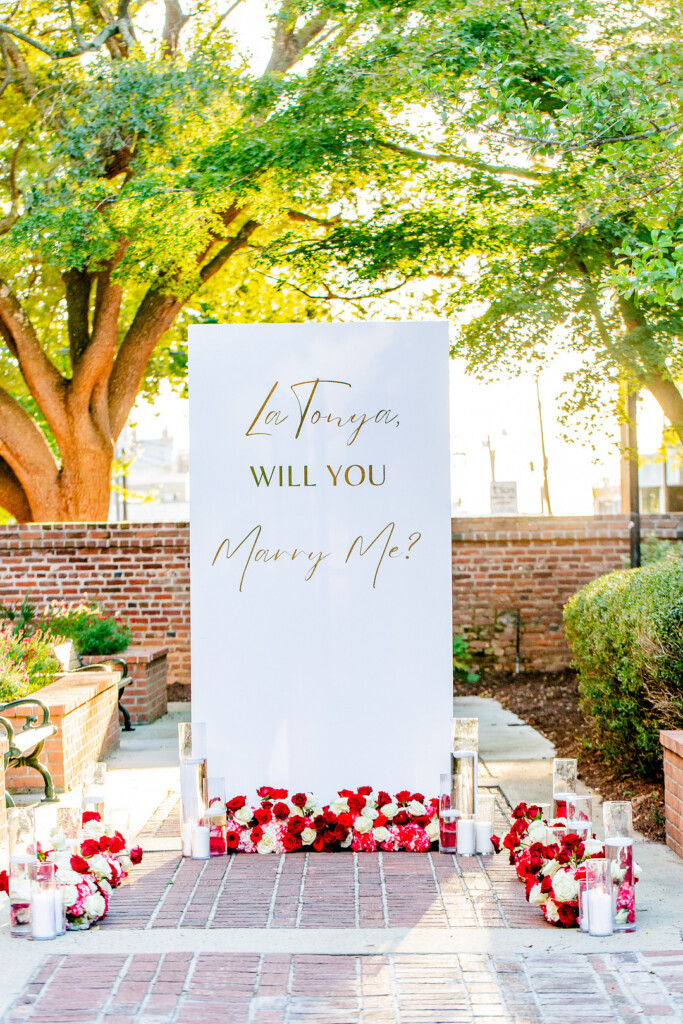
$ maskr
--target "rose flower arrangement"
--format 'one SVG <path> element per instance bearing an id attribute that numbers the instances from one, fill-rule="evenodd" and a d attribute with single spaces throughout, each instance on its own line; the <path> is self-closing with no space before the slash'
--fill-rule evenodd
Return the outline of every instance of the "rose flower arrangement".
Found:
<path id="1" fill-rule="evenodd" d="M 512 812 L 513 822 L 510 830 L 501 843 L 509 853 L 509 858 L 525 888 L 526 898 L 531 904 L 539 906 L 546 920 L 560 927 L 578 927 L 580 882 L 586 877 L 586 861 L 606 856 L 603 844 L 591 834 L 585 837 L 569 831 L 559 838 L 542 815 L 540 806 L 521 803 Z M 620 889 L 617 895 L 617 910 L 627 897 Z M 556 824 L 560 827 L 565 823 L 559 818 Z M 629 887 L 630 897 L 633 898 L 633 888 Z"/>
<path id="2" fill-rule="evenodd" d="M 96 812 L 86 812 L 83 816 L 83 839 L 75 845 L 58 829 L 51 834 L 51 848 L 44 849 L 38 846 L 37 857 L 39 862 L 50 862 L 56 865 L 56 881 L 60 885 L 68 930 L 85 930 L 107 914 L 111 893 L 127 876 L 131 866 L 142 861 L 142 850 L 138 847 L 129 848 L 127 840 L 119 831 L 104 823 Z M 5 871 L 0 873 L 0 890 L 8 893 L 12 902 L 22 895 L 18 890 L 29 883 L 22 879 L 9 879 Z"/>
<path id="3" fill-rule="evenodd" d="M 438 799 L 426 800 L 423 794 L 404 790 L 392 796 L 385 791 L 375 791 L 368 785 L 355 790 L 340 790 L 336 800 L 323 807 L 313 794 L 300 792 L 289 797 L 288 790 L 265 786 L 258 790 L 259 804 L 249 805 L 245 796 L 237 796 L 226 803 L 227 820 L 225 837 L 227 852 L 265 853 L 282 853 L 308 849 L 319 851 L 350 849 L 354 851 L 393 851 L 426 852 L 438 838 Z"/>

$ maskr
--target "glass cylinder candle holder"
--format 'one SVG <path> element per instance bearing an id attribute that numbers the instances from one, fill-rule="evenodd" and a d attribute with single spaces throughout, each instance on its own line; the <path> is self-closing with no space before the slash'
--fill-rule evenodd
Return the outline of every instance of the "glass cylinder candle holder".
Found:
<path id="1" fill-rule="evenodd" d="M 633 932 L 636 928 L 635 881 L 634 869 L 633 842 L 632 806 L 630 801 L 608 801 L 603 804 L 604 843 L 606 856 L 611 866 L 614 930 L 621 932 Z"/>
<path id="2" fill-rule="evenodd" d="M 584 876 L 578 879 L 579 888 L 578 899 L 578 918 L 579 928 L 582 933 L 589 933 L 588 903 L 587 894 L 587 882 L 584 871 Z"/>
<path id="3" fill-rule="evenodd" d="M 57 925 L 56 902 L 58 897 L 55 875 L 56 865 L 48 862 L 43 862 L 36 865 L 32 884 L 31 905 L 31 938 L 40 941 L 54 939 L 57 935 Z"/>
<path id="4" fill-rule="evenodd" d="M 208 782 L 208 805 L 206 815 L 210 830 L 210 853 L 212 857 L 225 855 L 227 851 L 226 840 L 226 796 L 225 779 L 220 777 L 209 777 Z"/>
<path id="5" fill-rule="evenodd" d="M 15 859 L 10 861 L 8 882 L 9 892 L 10 933 L 12 937 L 27 938 L 31 933 L 31 904 L 36 862 L 35 858 L 31 856 L 27 861 L 21 862 L 15 854 Z"/>
<path id="6" fill-rule="evenodd" d="M 106 779 L 107 767 L 105 762 L 95 762 L 87 765 L 83 773 L 82 790 L 82 813 L 97 813 L 104 822 L 105 814 Z"/>
<path id="7" fill-rule="evenodd" d="M 460 793 L 459 810 L 463 813 L 475 814 L 477 799 L 478 759 L 478 718 L 454 718 L 452 726 L 452 774 L 460 777 L 462 781 Z"/>
<path id="8" fill-rule="evenodd" d="M 569 831 L 578 834 L 583 838 L 588 837 L 592 834 L 592 797 L 588 795 L 574 795 L 567 795 L 566 808 L 566 815 L 567 827 Z"/>
<path id="9" fill-rule="evenodd" d="M 463 813 L 459 816 L 457 824 L 457 854 L 463 856 L 473 856 L 476 851 L 476 824 L 474 814 Z"/>
<path id="10" fill-rule="evenodd" d="M 107 824 L 111 826 L 123 836 L 127 842 L 131 839 L 130 810 L 126 807 L 110 807 L 107 813 Z"/>
<path id="11" fill-rule="evenodd" d="M 586 862 L 586 888 L 588 915 L 588 931 L 591 936 L 610 936 L 613 932 L 613 911 L 611 865 L 609 859 L 595 858 Z"/>
<path id="12" fill-rule="evenodd" d="M 575 795 L 577 791 L 577 759 L 554 758 L 553 763 L 553 818 L 567 818 L 567 800 L 571 795 Z"/>
<path id="13" fill-rule="evenodd" d="M 52 836 L 59 835 L 63 836 L 66 845 L 70 847 L 77 845 L 81 839 L 82 829 L 82 813 L 79 807 L 63 806 L 58 806 L 56 816 L 56 833 Z"/>
<path id="14" fill-rule="evenodd" d="M 199 758 L 207 759 L 207 753 L 206 722 L 180 722 L 178 726 L 179 760 Z"/>
<path id="15" fill-rule="evenodd" d="M 208 860 L 210 857 L 210 827 L 207 818 L 204 817 L 190 823 L 191 847 L 191 857 L 195 860 Z"/>
<path id="16" fill-rule="evenodd" d="M 180 763 L 181 817 L 182 851 L 184 856 L 192 857 L 192 832 L 193 824 L 204 818 L 208 803 L 208 797 L 206 767 L 206 760 L 202 758 L 186 758 Z"/>
<path id="17" fill-rule="evenodd" d="M 459 777 L 446 772 L 439 777 L 441 782 L 439 810 L 439 853 L 452 854 L 456 853 L 457 835 L 457 821 L 459 814 L 458 801 Z"/>
<path id="18" fill-rule="evenodd" d="M 36 839 L 36 824 L 34 807 L 9 807 L 7 811 L 7 818 L 9 845 L 9 856 L 10 864 L 15 863 L 25 864 L 35 861 L 37 852 Z"/>
<path id="19" fill-rule="evenodd" d="M 493 854 L 494 850 L 491 840 L 494 830 L 495 796 L 479 793 L 475 818 L 475 837 L 476 853 L 485 855 Z"/>

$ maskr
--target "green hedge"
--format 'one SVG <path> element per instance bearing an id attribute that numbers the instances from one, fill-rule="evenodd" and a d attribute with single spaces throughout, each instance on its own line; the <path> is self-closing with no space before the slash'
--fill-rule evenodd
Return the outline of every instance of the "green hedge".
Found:
<path id="1" fill-rule="evenodd" d="M 658 734 L 660 728 L 683 728 L 683 561 L 675 555 L 648 567 L 611 573 L 588 584 L 569 600 L 564 611 L 565 631 L 572 649 L 573 663 L 579 674 L 582 707 L 595 726 L 595 741 L 607 760 L 617 766 L 647 777 L 662 774 L 662 760 Z"/>

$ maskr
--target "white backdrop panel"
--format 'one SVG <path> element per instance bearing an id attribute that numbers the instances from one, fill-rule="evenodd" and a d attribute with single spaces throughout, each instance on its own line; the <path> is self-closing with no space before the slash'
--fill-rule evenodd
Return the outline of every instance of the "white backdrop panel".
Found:
<path id="1" fill-rule="evenodd" d="M 392 790 L 406 788 L 436 794 L 440 772 L 448 770 L 452 710 L 448 354 L 447 325 L 435 323 L 230 325 L 190 327 L 192 715 L 209 726 L 209 775 L 225 775 L 229 793 L 251 793 L 262 784 L 309 790 L 328 800 L 339 788 L 366 785 Z"/>

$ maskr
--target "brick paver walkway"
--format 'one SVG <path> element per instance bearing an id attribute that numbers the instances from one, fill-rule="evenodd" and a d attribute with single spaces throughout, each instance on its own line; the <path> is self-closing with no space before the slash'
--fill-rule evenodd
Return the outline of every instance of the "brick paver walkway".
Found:
<path id="1" fill-rule="evenodd" d="M 494 956 L 482 954 L 367 955 L 357 956 L 190 953 L 50 957 L 5 1018 L 5 1024 L 68 1022 L 75 1024 L 297 1024 L 455 1024 L 462 1022 L 533 1024 L 579 1024 L 609 1022 L 620 1024 L 668 1024 L 683 1019 L 683 954 L 651 954 L 569 955 L 560 953 Z"/>

